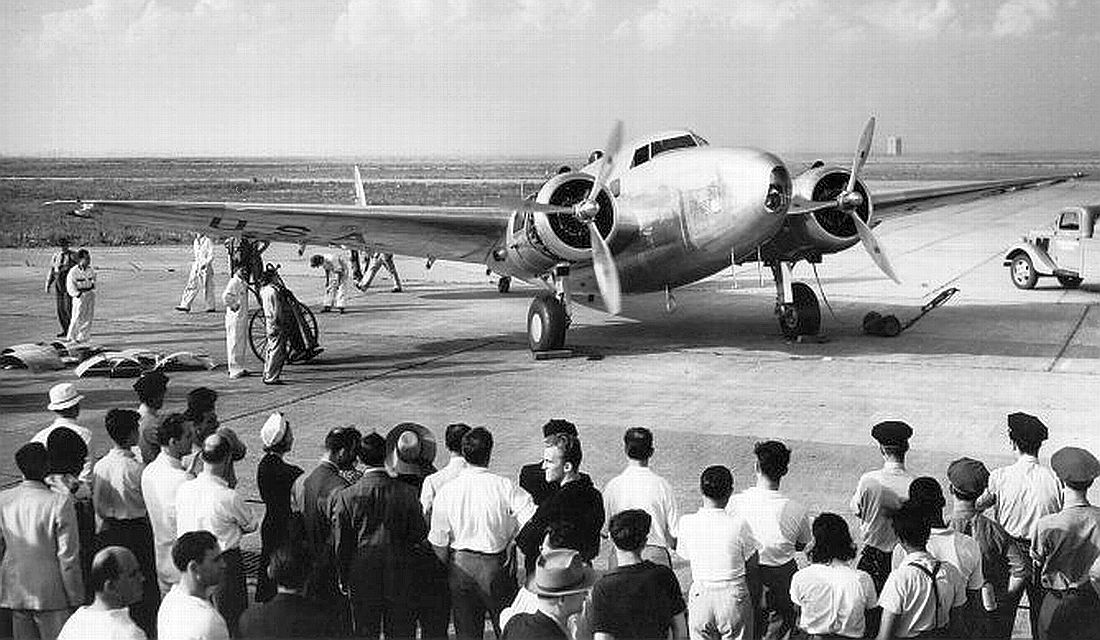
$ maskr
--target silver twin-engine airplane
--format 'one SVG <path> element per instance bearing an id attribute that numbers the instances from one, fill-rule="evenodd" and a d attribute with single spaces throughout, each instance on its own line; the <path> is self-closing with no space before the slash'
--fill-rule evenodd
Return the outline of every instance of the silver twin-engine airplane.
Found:
<path id="1" fill-rule="evenodd" d="M 471 207 L 366 205 L 362 182 L 356 167 L 357 205 L 152 201 L 53 201 L 47 205 L 75 205 L 73 216 L 104 216 L 118 222 L 298 244 L 337 245 L 439 259 L 481 263 L 502 277 L 513 277 L 542 286 L 528 311 L 527 332 L 532 351 L 559 350 L 564 344 L 572 296 L 599 293 L 608 312 L 619 314 L 621 294 L 665 291 L 706 278 L 733 264 L 759 261 L 772 269 L 776 285 L 776 314 L 784 336 L 813 335 L 820 329 L 820 307 L 811 287 L 791 280 L 792 267 L 800 260 L 818 264 L 824 257 L 861 243 L 882 271 L 897 282 L 897 277 L 872 231 L 874 214 L 890 210 L 913 211 L 1039 185 L 1057 183 L 1077 176 L 1054 176 L 968 183 L 959 186 L 913 189 L 872 196 L 859 176 L 871 146 L 875 119 L 867 122 L 850 168 L 817 163 L 793 177 L 784 162 L 774 154 L 754 148 L 717 148 L 690 130 L 680 130 L 642 137 L 622 146 L 622 123 L 615 124 L 605 152 L 580 170 L 553 175 L 532 198 Z"/>

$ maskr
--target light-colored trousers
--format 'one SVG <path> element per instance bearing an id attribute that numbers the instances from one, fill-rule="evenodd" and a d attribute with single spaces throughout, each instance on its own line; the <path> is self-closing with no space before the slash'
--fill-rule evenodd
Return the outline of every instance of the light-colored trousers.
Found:
<path id="1" fill-rule="evenodd" d="M 346 306 L 347 288 L 348 277 L 346 272 L 333 272 L 329 277 L 324 294 L 323 301 L 323 306 L 330 307 L 344 308 Z"/>
<path id="2" fill-rule="evenodd" d="M 688 607 L 689 634 L 692 640 L 750 640 L 753 636 L 753 620 L 749 593 L 743 581 L 736 580 L 725 582 L 693 582 L 689 590 Z"/>
<path id="3" fill-rule="evenodd" d="M 287 337 L 281 328 L 271 326 L 272 322 L 267 328 L 267 344 L 263 380 L 267 382 L 278 380 L 286 358 L 287 344 Z"/>
<path id="4" fill-rule="evenodd" d="M 225 314 L 226 346 L 228 375 L 232 377 L 240 375 L 246 368 L 243 363 L 246 356 L 249 316 L 247 306 L 241 305 L 237 312 L 227 307 Z"/>
<path id="5" fill-rule="evenodd" d="M 72 307 L 72 313 L 66 339 L 71 342 L 87 342 L 90 336 L 90 328 L 94 314 L 96 295 L 94 291 L 85 291 L 78 297 L 73 298 Z"/>
<path id="6" fill-rule="evenodd" d="M 190 309 L 200 287 L 204 288 L 204 298 L 207 310 L 215 310 L 215 297 L 213 273 L 213 268 L 209 265 L 203 267 L 193 262 L 188 281 L 184 289 L 179 306 L 183 308 Z"/>
<path id="7" fill-rule="evenodd" d="M 389 273 L 394 282 L 395 288 L 401 288 L 402 284 L 393 260 L 393 254 L 387 253 L 374 253 L 371 258 L 368 270 L 359 286 L 363 289 L 369 288 L 379 270 L 384 266 Z"/>

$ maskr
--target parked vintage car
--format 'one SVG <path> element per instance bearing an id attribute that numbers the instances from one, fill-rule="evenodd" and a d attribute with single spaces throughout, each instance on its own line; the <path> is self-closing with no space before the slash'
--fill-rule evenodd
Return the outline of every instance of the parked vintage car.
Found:
<path id="1" fill-rule="evenodd" d="M 1009 267 L 1009 274 L 1014 285 L 1021 289 L 1032 289 L 1040 277 L 1054 276 L 1063 287 L 1076 288 L 1084 281 L 1100 281 L 1100 237 L 1094 237 L 1097 220 L 1100 215 L 1100 205 L 1066 207 L 1059 212 L 1052 227 L 1030 232 L 1018 243 L 1009 248 L 1004 257 L 1004 266 Z"/>

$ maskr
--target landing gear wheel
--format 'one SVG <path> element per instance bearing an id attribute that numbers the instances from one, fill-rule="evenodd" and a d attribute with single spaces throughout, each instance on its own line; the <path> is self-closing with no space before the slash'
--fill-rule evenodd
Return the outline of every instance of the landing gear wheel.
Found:
<path id="1" fill-rule="evenodd" d="M 1020 289 L 1030 289 L 1034 288 L 1038 279 L 1038 275 L 1035 270 L 1031 258 L 1026 254 L 1021 254 L 1013 258 L 1010 269 L 1010 274 L 1013 284 Z"/>
<path id="2" fill-rule="evenodd" d="M 792 284 L 793 303 L 779 305 L 778 318 L 781 330 L 784 336 L 789 339 L 794 339 L 801 335 L 817 335 L 820 329 L 820 308 L 816 296 L 811 288 L 804 283 L 796 282 Z"/>
<path id="3" fill-rule="evenodd" d="M 555 350 L 560 349 L 564 346 L 566 329 L 570 323 L 563 304 L 551 293 L 542 293 L 533 299 L 529 309 L 527 321 L 527 331 L 530 350 L 534 352 Z"/>
<path id="4" fill-rule="evenodd" d="M 1066 276 L 1058 275 L 1056 277 L 1061 286 L 1068 289 L 1075 289 L 1079 287 L 1082 282 L 1082 278 L 1073 276 Z"/>
<path id="5" fill-rule="evenodd" d="M 497 286 L 498 292 L 502 294 L 506 294 L 510 291 L 511 277 L 509 276 L 501 276 L 498 281 Z"/>

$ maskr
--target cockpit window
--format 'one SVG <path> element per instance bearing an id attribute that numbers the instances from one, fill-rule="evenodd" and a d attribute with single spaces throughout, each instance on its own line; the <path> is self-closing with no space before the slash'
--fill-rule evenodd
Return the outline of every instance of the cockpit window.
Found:
<path id="1" fill-rule="evenodd" d="M 709 146 L 709 142 L 705 139 L 697 134 L 693 134 L 698 147 L 699 146 Z"/>
<path id="2" fill-rule="evenodd" d="M 648 145 L 637 148 L 635 152 L 632 163 L 632 167 L 640 165 L 646 162 L 650 159 Z"/>
<path id="3" fill-rule="evenodd" d="M 695 139 L 690 135 L 683 135 L 656 141 L 651 144 L 651 158 L 660 154 L 674 149 L 697 146 Z"/>

